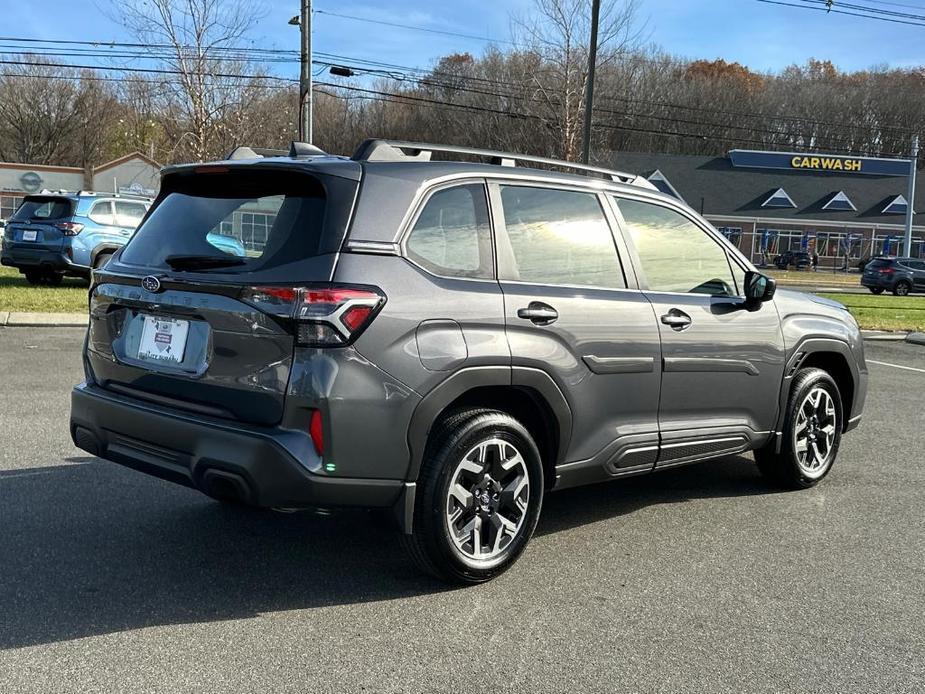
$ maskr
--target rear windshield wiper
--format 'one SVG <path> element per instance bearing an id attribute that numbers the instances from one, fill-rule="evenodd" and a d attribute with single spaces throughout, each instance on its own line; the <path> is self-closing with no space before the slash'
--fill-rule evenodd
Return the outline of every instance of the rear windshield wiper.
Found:
<path id="1" fill-rule="evenodd" d="M 247 261 L 242 258 L 234 256 L 202 255 L 170 255 L 165 258 L 165 262 L 172 268 L 176 270 L 186 270 L 209 269 L 244 265 Z"/>

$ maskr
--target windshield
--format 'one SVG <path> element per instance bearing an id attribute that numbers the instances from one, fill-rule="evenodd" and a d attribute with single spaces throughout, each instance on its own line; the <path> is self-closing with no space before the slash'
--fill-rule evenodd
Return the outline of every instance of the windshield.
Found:
<path id="1" fill-rule="evenodd" d="M 319 254 L 326 203 L 324 191 L 317 179 L 305 176 L 272 172 L 184 175 L 173 190 L 161 200 L 123 251 L 122 263 L 190 270 L 220 268 L 224 272 L 247 271 Z"/>
<path id="2" fill-rule="evenodd" d="M 11 218 L 11 221 L 34 221 L 57 220 L 69 217 L 73 211 L 73 202 L 67 198 L 53 197 L 27 197 Z"/>

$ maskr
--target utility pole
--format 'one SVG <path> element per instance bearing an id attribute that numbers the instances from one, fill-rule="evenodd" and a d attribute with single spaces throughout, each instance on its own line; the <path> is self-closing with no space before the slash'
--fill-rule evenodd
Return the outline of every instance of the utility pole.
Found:
<path id="1" fill-rule="evenodd" d="M 301 0 L 300 29 L 301 33 L 300 80 L 300 103 L 299 114 L 300 120 L 299 135 L 302 142 L 312 143 L 313 138 L 312 125 L 312 51 L 311 0 Z"/>
<path id="2" fill-rule="evenodd" d="M 914 203 L 918 153 L 919 147 L 919 137 L 916 133 L 913 138 L 912 145 L 912 154 L 910 162 L 910 169 L 908 177 L 907 210 L 906 216 L 905 233 L 904 253 L 905 257 L 911 257 L 912 253 L 912 236 L 914 209 Z"/>
<path id="3" fill-rule="evenodd" d="M 592 0 L 592 11 L 590 40 L 588 64 L 588 73 L 585 104 L 583 138 L 582 153 L 582 162 L 588 165 L 590 158 L 590 144 L 593 109 L 593 102 L 596 62 L 598 35 L 598 29 L 600 9 L 600 0 Z"/>

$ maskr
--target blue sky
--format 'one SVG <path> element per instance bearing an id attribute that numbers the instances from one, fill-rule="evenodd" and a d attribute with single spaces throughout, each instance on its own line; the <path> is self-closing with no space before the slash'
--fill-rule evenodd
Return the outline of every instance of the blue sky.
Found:
<path id="1" fill-rule="evenodd" d="M 650 42 L 670 52 L 694 58 L 722 58 L 743 63 L 756 70 L 775 70 L 812 57 L 829 59 L 845 70 L 881 65 L 905 67 L 925 64 L 925 27 L 915 27 L 760 3 L 755 0 L 640 0 L 640 17 L 646 21 Z M 389 2 L 315 0 L 315 9 L 378 19 L 408 26 L 420 26 L 499 39 L 510 39 L 511 13 L 528 14 L 533 0 L 456 0 L 442 3 L 437 0 L 393 0 Z M 315 15 L 315 47 L 318 51 L 409 66 L 430 67 L 439 56 L 456 51 L 482 52 L 487 44 L 483 41 L 445 36 L 354 21 L 320 13 Z M 4 0 L 5 9 L 0 10 L 0 35 L 13 36 L 117 40 L 129 40 L 123 28 L 105 16 L 99 8 L 110 6 L 108 0 L 46 0 L 34 3 Z M 252 35 L 257 45 L 276 48 L 298 48 L 298 30 L 285 22 L 298 11 L 298 0 L 265 0 L 266 14 L 254 24 Z M 920 8 L 925 16 L 925 0 L 903 0 L 904 6 Z M 296 66 L 277 68 L 278 74 L 298 74 Z"/>

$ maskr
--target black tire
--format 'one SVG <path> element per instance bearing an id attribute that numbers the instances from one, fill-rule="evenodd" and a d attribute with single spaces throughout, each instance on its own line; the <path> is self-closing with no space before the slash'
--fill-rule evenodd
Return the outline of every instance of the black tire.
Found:
<path id="1" fill-rule="evenodd" d="M 834 464 L 838 452 L 843 426 L 843 406 L 837 385 L 828 373 L 818 368 L 807 368 L 799 371 L 794 378 L 785 416 L 780 453 L 775 453 L 773 445 L 755 452 L 756 463 L 763 476 L 776 486 L 791 489 L 804 489 L 814 486 L 828 474 Z M 801 412 L 809 397 L 818 388 L 827 392 L 834 410 L 833 430 L 831 440 L 827 447 L 824 463 L 817 470 L 807 471 L 807 464 L 801 464 L 796 434 L 803 434 L 798 421 L 801 417 Z M 810 429 L 810 437 L 822 435 L 822 445 L 825 445 L 826 434 L 823 428 L 814 424 Z M 817 447 L 808 449 L 807 454 L 821 450 Z M 810 446 L 817 446 L 814 439 Z M 819 419 L 827 424 L 829 420 Z"/>
<path id="2" fill-rule="evenodd" d="M 911 289 L 911 284 L 905 280 L 901 280 L 894 285 L 892 292 L 895 296 L 906 296 L 910 293 Z"/>
<path id="3" fill-rule="evenodd" d="M 453 413 L 442 419 L 432 430 L 417 483 L 412 535 L 403 534 L 403 542 L 411 557 L 422 570 L 441 580 L 459 584 L 475 584 L 487 581 L 501 574 L 517 560 L 534 532 L 541 508 L 543 495 L 543 471 L 539 450 L 526 428 L 510 415 L 490 409 L 468 409 Z M 525 473 L 514 480 L 527 478 L 527 488 L 517 497 L 527 505 L 516 521 L 517 529 L 510 535 L 500 533 L 507 544 L 497 541 L 484 561 L 467 555 L 465 548 L 451 538 L 448 511 L 455 502 L 450 493 L 450 485 L 472 473 L 466 484 L 484 474 L 490 481 L 498 468 L 489 463 L 481 473 L 460 472 L 460 466 L 479 445 L 488 442 L 500 453 L 518 453 L 523 466 L 516 466 Z M 465 511 L 459 503 L 460 523 L 468 518 L 481 529 L 484 523 L 488 543 L 494 528 L 496 541 L 499 524 L 488 507 L 489 503 L 497 504 L 496 511 L 510 520 L 514 515 L 498 496 L 511 500 L 510 485 L 494 495 L 495 501 L 489 501 L 487 493 L 475 494 L 478 480 L 470 491 L 471 503 Z M 460 535 L 473 539 L 477 537 L 482 538 L 474 532 Z"/>
<path id="4" fill-rule="evenodd" d="M 32 285 L 39 285 L 43 283 L 44 276 L 43 273 L 36 271 L 28 271 L 24 273 L 27 282 Z"/>
<path id="5" fill-rule="evenodd" d="M 43 283 L 49 286 L 56 287 L 61 285 L 63 280 L 64 275 L 61 273 L 51 271 L 45 274 L 43 278 Z"/>
<path id="6" fill-rule="evenodd" d="M 95 258 L 93 264 L 93 269 L 101 269 L 108 263 L 112 256 L 113 253 L 105 252 L 103 253 L 99 253 Z"/>
<path id="7" fill-rule="evenodd" d="M 884 288 L 880 287 L 870 287 L 869 289 L 871 293 L 878 295 L 882 294 L 884 292 Z"/>

